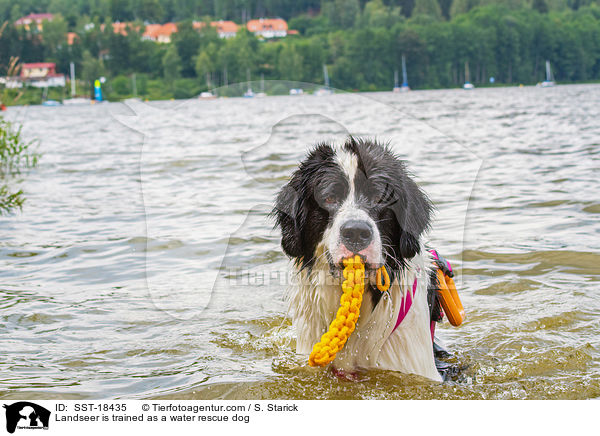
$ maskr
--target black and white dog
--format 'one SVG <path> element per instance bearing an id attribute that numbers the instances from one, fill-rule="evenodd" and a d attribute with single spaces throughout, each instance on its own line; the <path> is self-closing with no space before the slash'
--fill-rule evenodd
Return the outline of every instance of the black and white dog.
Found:
<path id="1" fill-rule="evenodd" d="M 421 238 L 430 225 L 432 206 L 428 198 L 409 176 L 403 162 L 387 147 L 371 140 L 359 140 L 351 137 L 339 148 L 322 142 L 312 150 L 279 193 L 273 213 L 282 234 L 282 246 L 285 253 L 294 259 L 300 282 L 292 291 L 290 300 L 293 324 L 297 331 L 297 353 L 308 354 L 334 318 L 340 303 L 342 259 L 356 253 L 364 259 L 369 277 L 356 329 L 331 365 L 338 371 L 353 372 L 360 368 L 378 368 L 420 375 L 436 381 L 442 380 L 434 362 L 431 323 L 431 301 L 427 300 L 433 258 L 425 249 Z M 387 293 L 380 292 L 372 280 L 375 270 L 384 264 L 393 282 Z"/>

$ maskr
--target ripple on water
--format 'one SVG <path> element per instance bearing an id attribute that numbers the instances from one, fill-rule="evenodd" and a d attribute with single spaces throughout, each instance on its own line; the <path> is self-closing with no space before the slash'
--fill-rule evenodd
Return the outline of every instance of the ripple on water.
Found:
<path id="1" fill-rule="evenodd" d="M 600 204 L 593 204 L 583 208 L 583 211 L 592 214 L 600 214 Z"/>

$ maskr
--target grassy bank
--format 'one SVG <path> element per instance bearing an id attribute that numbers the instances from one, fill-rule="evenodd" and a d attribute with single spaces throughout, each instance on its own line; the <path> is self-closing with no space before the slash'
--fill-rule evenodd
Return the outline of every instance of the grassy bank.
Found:
<path id="1" fill-rule="evenodd" d="M 8 213 L 15 209 L 20 209 L 25 201 L 23 191 L 15 187 L 18 183 L 17 176 L 26 169 L 34 167 L 37 163 L 39 156 L 31 150 L 34 143 L 23 140 L 20 128 L 5 120 L 0 115 L 0 215 Z"/>

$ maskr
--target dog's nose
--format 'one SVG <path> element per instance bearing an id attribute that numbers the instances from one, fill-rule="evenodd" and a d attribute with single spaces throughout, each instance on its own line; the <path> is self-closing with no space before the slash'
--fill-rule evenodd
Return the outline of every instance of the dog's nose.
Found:
<path id="1" fill-rule="evenodd" d="M 341 228 L 341 239 L 344 245 L 351 251 L 356 253 L 368 246 L 372 240 L 373 234 L 371 227 L 368 222 L 357 220 L 349 220 Z"/>

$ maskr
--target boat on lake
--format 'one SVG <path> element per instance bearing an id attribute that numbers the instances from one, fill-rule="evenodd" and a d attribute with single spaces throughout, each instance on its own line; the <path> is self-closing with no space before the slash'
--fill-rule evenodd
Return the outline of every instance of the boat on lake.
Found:
<path id="1" fill-rule="evenodd" d="M 469 65 L 468 61 L 466 62 L 465 63 L 465 82 L 463 86 L 463 89 L 466 90 L 472 90 L 475 88 L 473 84 L 470 82 L 470 78 Z"/>
<path id="2" fill-rule="evenodd" d="M 42 106 L 52 107 L 61 106 L 61 104 L 59 101 L 53 100 L 46 100 L 42 102 Z"/>
<path id="3" fill-rule="evenodd" d="M 324 82 L 325 86 L 318 89 L 314 92 L 314 95 L 319 96 L 331 95 L 333 92 L 330 88 L 330 82 L 327 67 L 324 63 L 323 68 L 324 78 Z"/>
<path id="4" fill-rule="evenodd" d="M 552 87 L 556 85 L 556 84 L 553 77 L 550 65 L 550 61 L 546 60 L 546 80 L 538 84 L 541 87 Z"/>
<path id="5" fill-rule="evenodd" d="M 255 97 L 259 98 L 266 97 L 264 81 L 264 74 L 261 73 L 260 90 L 261 91 L 257 93 L 256 92 Z"/>
<path id="6" fill-rule="evenodd" d="M 407 73 L 406 66 L 405 57 L 406 56 L 402 55 L 402 68 L 403 80 L 402 85 L 400 88 L 398 85 L 398 74 L 397 69 L 394 73 L 394 87 L 393 92 L 406 92 L 410 91 L 410 88 L 408 84 L 407 77 Z"/>
<path id="7" fill-rule="evenodd" d="M 66 99 L 62 100 L 64 105 L 91 105 L 91 99 L 84 97 L 78 97 L 76 94 L 76 85 L 75 70 L 75 66 L 73 62 L 70 62 L 70 74 L 71 94 L 71 98 Z"/>
<path id="8" fill-rule="evenodd" d="M 217 98 L 216 95 L 209 91 L 203 91 L 205 92 L 201 92 L 198 98 L 201 99 L 205 100 L 210 99 L 215 99 Z"/>
<path id="9" fill-rule="evenodd" d="M 250 85 L 250 71 L 251 70 L 247 69 L 247 80 L 248 86 L 247 90 L 243 95 L 244 98 L 253 98 L 255 95 Z"/>

